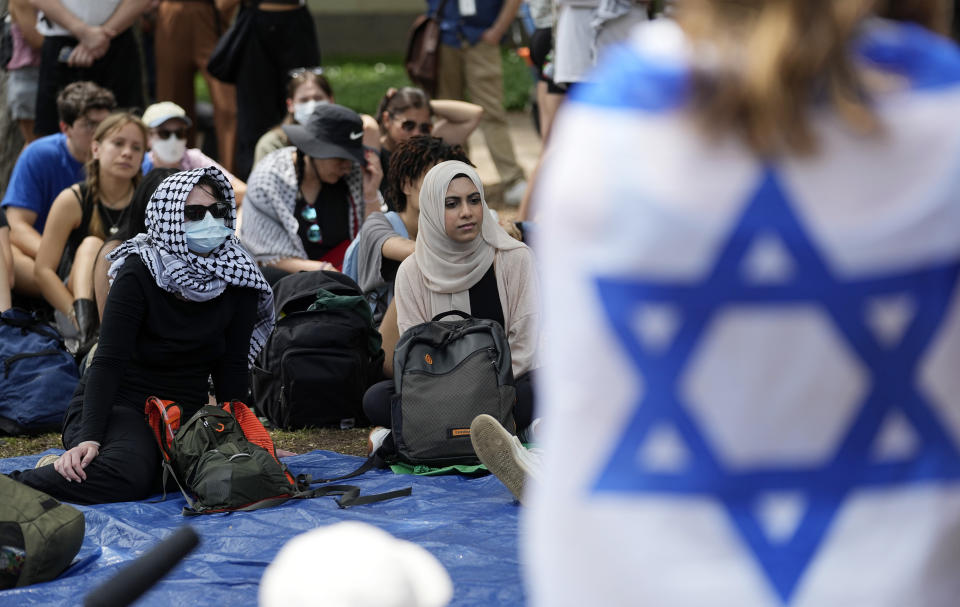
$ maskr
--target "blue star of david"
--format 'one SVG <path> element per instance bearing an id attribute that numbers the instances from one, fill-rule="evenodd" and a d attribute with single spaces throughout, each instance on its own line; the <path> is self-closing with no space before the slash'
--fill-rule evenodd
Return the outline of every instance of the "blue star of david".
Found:
<path id="1" fill-rule="evenodd" d="M 794 214 L 774 172 L 768 169 L 708 275 L 698 282 L 670 282 L 601 278 L 597 282 L 604 309 L 615 332 L 646 385 L 621 439 L 593 487 L 596 492 L 709 496 L 720 502 L 783 604 L 787 604 L 845 500 L 854 489 L 960 479 L 960 454 L 927 399 L 916 386 L 902 381 L 904 377 L 917 378 L 919 361 L 940 325 L 956 285 L 960 264 L 952 263 L 855 280 L 841 280 L 832 272 Z M 813 465 L 759 466 L 730 470 L 718 456 L 678 389 L 680 377 L 710 321 L 729 306 L 761 306 L 765 309 L 802 304 L 820 308 L 868 371 L 869 385 L 834 453 L 825 461 Z M 782 282 L 759 284 L 745 279 L 740 267 L 754 238 L 771 234 L 778 236 L 795 262 L 791 273 Z M 871 298 L 907 294 L 916 301 L 916 311 L 897 344 L 881 343 L 865 321 L 865 307 Z M 759 496 L 782 491 L 800 493 L 808 503 L 791 537 L 770 541 L 754 508 Z M 648 469 L 636 456 L 653 429 L 664 423 L 672 425 L 690 453 L 679 472 Z M 631 324 L 638 307 L 650 304 L 669 304 L 679 311 L 679 323 L 671 343 L 660 350 L 646 347 Z M 895 461 L 878 461 L 870 454 L 884 418 L 897 410 L 910 422 L 919 440 L 911 456 Z"/>

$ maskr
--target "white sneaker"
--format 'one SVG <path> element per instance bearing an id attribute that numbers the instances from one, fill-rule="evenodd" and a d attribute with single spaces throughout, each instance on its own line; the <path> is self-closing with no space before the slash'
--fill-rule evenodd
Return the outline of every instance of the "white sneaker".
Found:
<path id="1" fill-rule="evenodd" d="M 380 426 L 375 426 L 370 432 L 368 436 L 368 457 L 374 454 L 382 445 L 384 441 L 391 431 L 390 429 Z"/>
<path id="2" fill-rule="evenodd" d="M 511 492 L 518 501 L 523 502 L 524 483 L 528 477 L 535 479 L 539 476 L 540 466 L 539 455 L 526 449 L 517 437 L 510 434 L 496 419 L 489 415 L 483 414 L 476 417 L 471 424 L 470 435 L 475 452 L 480 460 Z"/>
<path id="3" fill-rule="evenodd" d="M 505 204 L 509 206 L 519 206 L 521 203 L 526 192 L 527 185 L 527 181 L 521 178 L 503 192 L 502 198 Z"/>
<path id="4" fill-rule="evenodd" d="M 34 468 L 40 468 L 47 465 L 50 465 L 56 462 L 61 456 L 60 454 L 48 454 L 41 457 L 36 464 Z"/>

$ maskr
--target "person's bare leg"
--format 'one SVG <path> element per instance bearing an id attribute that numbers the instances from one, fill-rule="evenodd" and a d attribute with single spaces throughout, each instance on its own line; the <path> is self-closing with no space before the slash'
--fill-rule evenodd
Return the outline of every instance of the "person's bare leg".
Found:
<path id="1" fill-rule="evenodd" d="M 94 280 L 94 269 L 99 251 L 103 245 L 103 240 L 95 236 L 88 236 L 81 242 L 75 254 L 70 274 L 69 287 L 75 299 L 93 299 L 95 295 Z"/>
<path id="2" fill-rule="evenodd" d="M 547 84 L 544 82 L 538 82 L 538 100 L 539 116 L 541 131 L 541 137 L 545 146 L 548 139 L 557 110 L 564 99 L 565 95 L 547 92 Z M 540 88 L 542 85 L 544 95 L 540 96 Z"/>
<path id="3" fill-rule="evenodd" d="M 536 182 L 538 175 L 545 153 L 546 148 L 544 147 L 541 152 L 536 165 L 530 175 L 529 186 L 526 190 L 520 204 L 516 218 L 516 221 L 528 221 L 531 217 L 531 203 L 533 194 L 536 188 Z"/>
<path id="4" fill-rule="evenodd" d="M 24 141 L 24 148 L 31 142 L 36 139 L 36 135 L 34 133 L 34 119 L 19 119 L 17 122 L 20 133 Z"/>
<path id="5" fill-rule="evenodd" d="M 0 253 L 0 312 L 7 310 L 11 307 L 11 300 L 10 279 L 8 275 L 8 271 L 6 261 L 1 251 Z"/>
<path id="6" fill-rule="evenodd" d="M 42 295 L 38 284 L 34 276 L 34 268 L 35 264 L 34 259 L 25 254 L 16 245 L 10 245 L 13 253 L 14 281 L 14 291 L 23 295 L 33 297 L 38 297 Z"/>
<path id="7" fill-rule="evenodd" d="M 120 245 L 120 241 L 109 241 L 103 245 L 97 255 L 96 261 L 94 266 L 93 279 L 94 292 L 100 318 L 103 318 L 103 312 L 110 286 L 109 280 L 107 275 L 111 262 L 106 259 L 106 255 L 110 253 Z"/>

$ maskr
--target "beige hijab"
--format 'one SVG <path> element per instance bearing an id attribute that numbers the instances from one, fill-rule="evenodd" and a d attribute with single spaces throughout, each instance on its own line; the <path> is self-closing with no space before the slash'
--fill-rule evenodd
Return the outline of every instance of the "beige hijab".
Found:
<path id="1" fill-rule="evenodd" d="M 473 167 L 460 161 L 445 161 L 432 168 L 424 178 L 420 193 L 420 206 L 419 225 L 415 251 L 415 259 L 431 296 L 431 316 L 453 309 L 470 312 L 468 289 L 477 283 L 490 268 L 497 250 L 507 250 L 526 246 L 509 236 L 499 225 L 489 210 L 483 194 L 483 188 L 478 175 Z M 467 176 L 474 184 L 480 194 L 483 208 L 481 232 L 473 241 L 465 243 L 456 242 L 447 236 L 444 225 L 444 202 L 450 182 L 460 174 Z"/>

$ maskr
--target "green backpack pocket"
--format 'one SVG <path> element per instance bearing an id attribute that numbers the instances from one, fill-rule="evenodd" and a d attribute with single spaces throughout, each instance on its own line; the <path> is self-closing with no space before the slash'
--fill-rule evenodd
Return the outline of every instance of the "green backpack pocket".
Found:
<path id="1" fill-rule="evenodd" d="M 0 474 L 0 542 L 6 562 L 0 577 L 0 589 L 22 586 L 53 580 L 65 570 L 79 551 L 82 544 L 85 530 L 85 520 L 82 513 L 74 507 L 60 502 L 46 494 Z"/>

